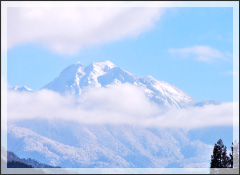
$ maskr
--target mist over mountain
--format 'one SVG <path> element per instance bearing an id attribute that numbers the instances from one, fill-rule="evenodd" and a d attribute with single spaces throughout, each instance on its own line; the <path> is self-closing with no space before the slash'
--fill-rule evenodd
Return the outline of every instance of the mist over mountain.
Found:
<path id="1" fill-rule="evenodd" d="M 78 62 L 69 66 L 62 71 L 58 77 L 48 84 L 41 89 L 47 89 L 52 90 L 58 92 L 62 94 L 66 93 L 77 94 L 82 94 L 87 87 L 107 87 L 113 84 L 121 84 L 128 83 L 144 89 L 146 95 L 152 100 L 157 103 L 165 107 L 171 107 L 180 108 L 189 105 L 194 104 L 195 100 L 180 89 L 165 82 L 157 80 L 150 76 L 144 77 L 139 77 L 132 74 L 127 71 L 120 68 L 115 65 L 109 61 L 103 62 L 96 62 L 89 65 L 85 66 Z"/>
<path id="2" fill-rule="evenodd" d="M 8 122 L 8 150 L 12 151 L 23 158 L 31 158 L 52 166 L 59 166 L 67 168 L 176 168 L 184 167 L 189 168 L 208 168 L 212 151 L 212 145 L 208 138 L 209 132 L 205 132 L 203 137 L 201 134 L 204 129 L 192 130 L 182 127 L 166 127 L 171 125 L 172 121 L 181 121 L 173 126 L 184 124 L 181 120 L 186 120 L 186 111 L 193 108 L 190 114 L 188 122 L 200 119 L 207 116 L 199 116 L 195 118 L 198 114 L 195 108 L 200 109 L 205 106 L 218 105 L 221 103 L 214 101 L 210 101 L 198 102 L 178 88 L 162 81 L 157 80 L 150 76 L 143 77 L 139 77 L 128 72 L 115 65 L 109 61 L 104 62 L 96 62 L 89 65 L 85 66 L 78 62 L 67 67 L 53 81 L 42 87 L 39 91 L 49 90 L 54 92 L 53 97 L 47 98 L 53 94 L 47 93 L 46 97 L 42 98 L 45 108 L 39 109 L 47 115 L 51 114 L 47 107 L 57 107 L 57 103 L 63 104 L 61 108 L 70 107 L 64 117 L 59 117 L 63 113 L 60 108 L 53 109 L 59 116 L 39 118 L 40 114 L 36 113 L 30 118 Z M 107 119 L 116 118 L 128 120 L 140 121 L 149 117 L 153 117 L 154 121 L 162 122 L 164 124 L 153 127 L 151 125 L 144 127 L 130 122 L 126 124 L 120 123 L 85 123 L 84 117 L 88 120 L 96 120 L 100 121 L 106 119 L 104 115 L 109 115 Z M 9 89 L 13 91 L 21 93 L 35 92 L 25 86 L 17 86 Z M 148 116 L 150 114 L 154 114 L 156 108 L 163 112 L 170 110 L 169 115 L 159 117 L 159 120 L 155 120 L 155 116 Z M 79 100 L 75 101 L 73 106 L 66 102 L 69 100 L 64 98 L 70 94 Z M 220 136 L 218 130 L 215 130 L 213 126 L 210 131 L 214 136 Z M 27 111 L 28 108 L 33 108 L 32 111 L 37 111 L 36 106 L 29 105 L 22 111 Z M 31 97 L 30 95 L 25 101 L 31 104 L 38 99 L 27 99 Z M 227 128 L 228 133 L 224 133 L 224 137 L 233 137 Z M 112 110 L 121 111 L 118 116 L 113 115 Z M 89 113 L 79 110 L 80 107 L 87 108 Z M 42 97 L 42 93 L 38 93 L 35 97 Z M 126 88 L 130 88 L 130 90 L 121 94 Z M 205 112 L 213 108 L 204 108 Z M 78 120 L 66 120 L 71 117 Z M 145 96 L 151 103 L 145 101 Z M 179 112 L 181 116 L 170 116 L 178 114 Z M 143 118 L 145 112 L 147 117 Z M 141 89 L 144 97 L 141 96 Z M 91 98 L 87 97 L 88 95 L 92 95 Z M 17 108 L 17 104 L 12 105 Z M 138 113 L 133 113 L 133 109 Z M 167 116 L 167 121 L 163 118 Z M 105 105 L 102 103 L 108 101 Z M 18 111 L 14 114 L 18 115 Z M 132 116 L 136 114 L 140 116 Z"/>

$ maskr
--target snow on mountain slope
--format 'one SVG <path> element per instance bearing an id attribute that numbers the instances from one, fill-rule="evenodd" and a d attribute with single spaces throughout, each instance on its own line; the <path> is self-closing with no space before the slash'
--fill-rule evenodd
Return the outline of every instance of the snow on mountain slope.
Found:
<path id="1" fill-rule="evenodd" d="M 32 120 L 16 124 L 22 127 L 13 126 L 9 126 L 8 131 L 8 150 L 13 151 L 20 156 L 25 158 L 29 157 L 41 162 L 55 166 L 68 167 L 96 167 L 115 168 L 119 167 L 132 168 L 149 168 L 174 167 L 174 163 L 178 163 L 178 167 L 208 167 L 210 158 L 210 154 L 212 150 L 212 146 L 206 145 L 199 141 L 191 141 L 187 138 L 185 130 L 177 129 L 150 129 L 129 125 L 89 125 L 79 124 L 63 121 L 56 121 L 53 123 L 46 120 Z M 180 163 L 184 161 L 186 163 Z"/>
<path id="2" fill-rule="evenodd" d="M 178 88 L 169 84 L 165 82 L 159 81 L 150 76 L 144 77 L 138 77 L 118 67 L 109 61 L 103 62 L 97 62 L 93 63 L 88 66 L 84 66 L 78 62 L 69 66 L 63 70 L 57 78 L 42 88 L 49 89 L 63 94 L 67 92 L 73 94 L 82 94 L 87 87 L 107 87 L 112 84 L 129 83 L 143 88 L 147 96 L 154 101 L 161 105 L 165 107 L 169 107 L 180 108 L 195 103 L 195 100 L 191 97 Z"/>
<path id="3" fill-rule="evenodd" d="M 10 90 L 21 92 L 33 92 L 33 90 L 26 86 L 14 86 L 9 88 L 12 89 Z"/>
<path id="4" fill-rule="evenodd" d="M 64 120 L 43 120 L 35 118 L 11 123 L 8 127 L 8 150 L 12 151 L 22 158 L 31 158 L 44 163 L 55 166 L 79 168 L 84 167 L 127 168 L 156 168 L 171 167 L 175 168 L 180 167 L 192 167 L 196 168 L 201 167 L 208 168 L 212 150 L 212 146 L 208 145 L 196 140 L 189 140 L 186 129 L 150 128 L 146 128 L 134 125 L 106 124 L 90 125 Z M 143 89 L 146 96 L 164 108 L 183 108 L 187 106 L 195 104 L 195 100 L 180 89 L 165 82 L 159 81 L 150 76 L 144 77 L 138 77 L 118 67 L 109 61 L 93 63 L 88 66 L 84 66 L 78 62 L 69 66 L 63 70 L 57 78 L 42 88 L 52 90 L 62 94 L 69 93 L 77 96 L 85 94 L 89 87 L 109 89 L 113 85 L 128 83 L 134 85 Z M 109 95 L 109 90 L 104 96 L 104 100 L 106 100 L 105 96 Z M 131 107 L 135 106 L 139 107 L 139 105 L 127 105 Z M 131 93 L 127 97 L 131 98 Z M 97 100 L 95 97 L 91 101 Z"/>
<path id="5" fill-rule="evenodd" d="M 60 143 L 39 135 L 28 129 L 18 127 L 8 126 L 8 149 L 13 151 L 21 157 L 25 158 L 29 157 L 53 166 L 57 165 L 61 165 L 61 167 L 88 167 L 95 166 L 99 167 L 106 166 L 110 163 L 110 166 L 120 167 L 127 164 L 120 156 L 115 155 L 111 151 L 107 149 L 103 150 L 97 147 L 85 148 L 78 148 Z"/>
<path id="6" fill-rule="evenodd" d="M 10 151 L 7 151 L 7 161 L 9 162 L 14 161 L 21 162 L 28 165 L 32 166 L 34 168 L 59 168 L 61 167 L 56 167 L 41 163 L 37 162 L 37 161 L 30 158 L 26 159 L 22 159 L 17 156 L 17 155 Z"/>

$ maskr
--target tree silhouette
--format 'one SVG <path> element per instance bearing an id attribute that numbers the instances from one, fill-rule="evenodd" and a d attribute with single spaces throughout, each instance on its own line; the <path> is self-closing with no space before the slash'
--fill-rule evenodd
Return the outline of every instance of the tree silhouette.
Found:
<path id="1" fill-rule="evenodd" d="M 215 174 L 219 173 L 219 168 L 227 168 L 229 163 L 229 158 L 227 154 L 227 151 L 226 146 L 224 146 L 223 142 L 220 138 L 217 142 L 217 144 L 215 144 L 213 150 L 213 154 L 211 155 L 210 172 L 211 174 Z"/>
<path id="2" fill-rule="evenodd" d="M 229 168 L 233 168 L 233 143 L 232 141 L 231 152 L 229 154 L 229 159 L 230 157 L 229 162 Z"/>
<path id="3" fill-rule="evenodd" d="M 223 142 L 220 138 L 217 143 L 218 144 L 215 144 L 213 149 L 213 153 L 211 156 L 210 170 L 210 174 L 234 174 L 239 172 L 239 143 L 236 143 L 236 140 L 234 144 L 232 142 L 231 151 L 231 152 L 228 157 L 227 153 L 227 149 L 226 146 L 224 146 Z"/>
<path id="4" fill-rule="evenodd" d="M 34 168 L 30 165 L 26 164 L 22 162 L 16 161 L 9 161 L 11 162 L 7 162 L 7 168 Z"/>
<path id="5" fill-rule="evenodd" d="M 226 145 L 225 147 L 221 139 L 219 139 L 217 143 L 217 144 L 214 145 L 213 154 L 211 157 L 211 164 L 210 168 L 227 168 L 227 165 L 229 161 L 228 160 L 229 157 L 227 156 Z"/>

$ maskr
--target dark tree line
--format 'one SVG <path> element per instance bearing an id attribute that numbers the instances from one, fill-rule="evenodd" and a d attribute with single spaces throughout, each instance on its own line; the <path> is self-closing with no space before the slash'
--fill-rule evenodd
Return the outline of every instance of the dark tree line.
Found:
<path id="1" fill-rule="evenodd" d="M 26 164 L 22 162 L 16 161 L 11 161 L 7 162 L 7 168 L 34 168 L 30 165 Z"/>
<path id="2" fill-rule="evenodd" d="M 224 173 L 228 173 L 234 171 L 231 168 L 237 169 L 239 172 L 239 143 L 232 143 L 231 150 L 232 151 L 228 154 L 226 146 L 224 145 L 222 140 L 220 138 L 217 143 L 214 146 L 213 150 L 213 154 L 211 155 L 210 172 L 212 174 Z"/>

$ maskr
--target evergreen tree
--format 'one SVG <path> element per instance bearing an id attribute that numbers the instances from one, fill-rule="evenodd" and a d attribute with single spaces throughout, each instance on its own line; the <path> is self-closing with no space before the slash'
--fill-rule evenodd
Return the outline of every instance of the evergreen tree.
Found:
<path id="1" fill-rule="evenodd" d="M 222 155 L 221 161 L 222 159 L 221 166 L 223 168 L 229 168 L 230 167 L 229 162 L 230 162 L 230 158 L 227 154 L 227 150 L 226 146 L 223 145 L 222 150 L 222 152 L 221 157 Z"/>
<path id="2" fill-rule="evenodd" d="M 229 163 L 230 159 L 227 154 L 227 150 L 225 145 L 224 145 L 222 140 L 220 138 L 217 143 L 216 145 L 215 143 L 213 150 L 213 154 L 211 155 L 210 172 L 212 174 L 217 174 L 224 169 L 220 169 L 223 168 L 227 168 L 229 167 Z"/>
<path id="3" fill-rule="evenodd" d="M 213 154 L 211 157 L 211 164 L 210 168 L 224 168 L 224 167 L 226 164 L 226 156 L 228 156 L 224 154 L 226 154 L 226 149 L 223 148 L 225 147 L 221 139 L 219 139 L 217 143 L 217 144 L 214 145 Z"/>
<path id="4" fill-rule="evenodd" d="M 7 162 L 7 168 L 34 168 L 30 165 L 26 164 L 22 162 L 16 161 L 11 161 Z"/>
<path id="5" fill-rule="evenodd" d="M 229 152 L 229 159 L 230 157 L 229 162 L 229 168 L 233 168 L 233 143 L 232 141 L 231 152 L 230 154 Z"/>
<path id="6" fill-rule="evenodd" d="M 216 144 L 215 144 L 213 149 L 213 153 L 211 156 L 210 170 L 210 174 L 234 174 L 239 173 L 239 142 L 238 144 L 235 140 L 235 143 L 232 143 L 231 150 L 231 151 L 228 157 L 227 153 L 227 149 L 224 145 L 221 139 L 220 138 Z"/>

